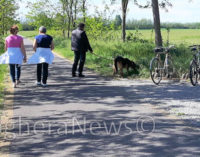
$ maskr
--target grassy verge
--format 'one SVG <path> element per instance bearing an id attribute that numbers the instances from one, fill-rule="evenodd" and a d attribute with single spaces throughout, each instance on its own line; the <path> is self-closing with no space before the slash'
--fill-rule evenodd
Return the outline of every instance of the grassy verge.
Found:
<path id="1" fill-rule="evenodd" d="M 107 40 L 107 41 L 99 39 L 97 40 L 92 40 L 89 36 L 91 45 L 94 49 L 94 53 L 100 56 L 100 58 L 89 53 L 88 53 L 87 57 L 86 66 L 87 67 L 94 70 L 102 75 L 107 76 L 112 76 L 112 67 L 113 61 L 108 59 L 115 57 L 119 55 L 130 59 L 135 61 L 140 67 L 140 74 L 135 74 L 134 70 L 128 74 L 127 73 L 127 77 L 132 78 L 138 77 L 143 78 L 149 78 L 149 65 L 151 60 L 155 55 L 153 51 L 154 47 L 154 44 L 148 40 L 147 42 L 135 41 L 131 41 L 124 43 L 120 41 L 114 40 Z M 177 71 L 180 74 L 188 72 L 189 63 L 192 58 L 192 54 L 187 47 L 190 44 L 181 44 L 181 39 L 180 41 L 178 36 L 176 40 L 177 34 L 180 34 L 180 30 L 174 30 L 171 32 L 176 32 L 172 39 L 180 42 L 174 42 L 171 44 L 176 44 L 176 49 L 171 53 L 172 55 L 173 62 Z M 56 48 L 55 51 L 66 58 L 73 60 L 74 53 L 71 50 L 71 44 L 70 39 L 65 39 L 57 32 L 53 31 L 49 31 L 48 34 L 53 35 Z M 31 31 L 29 32 L 21 32 L 21 36 L 22 35 L 29 38 L 33 38 L 38 33 L 35 31 Z M 141 31 L 142 34 L 147 34 L 148 31 Z M 183 34 L 188 37 L 190 34 Z M 143 38 L 147 40 L 147 35 Z M 191 30 L 187 33 L 189 33 L 193 30 Z M 183 42 L 185 41 L 183 38 Z"/>
<path id="2" fill-rule="evenodd" d="M 4 82 L 5 84 L 5 79 L 7 72 L 7 66 L 5 65 L 0 65 L 0 109 L 4 108 L 3 107 L 4 94 L 6 94 L 4 92 L 5 86 Z"/>
<path id="3" fill-rule="evenodd" d="M 1 114 L 1 110 L 3 109 L 4 93 L 5 94 L 4 90 L 5 88 L 5 78 L 7 74 L 7 65 L 0 65 L 0 112 Z M 1 41 L 0 44 L 0 56 L 3 52 L 4 50 L 3 46 L 4 47 L 3 41 L 2 43 Z M 2 41 L 4 39 L 0 40 Z"/>

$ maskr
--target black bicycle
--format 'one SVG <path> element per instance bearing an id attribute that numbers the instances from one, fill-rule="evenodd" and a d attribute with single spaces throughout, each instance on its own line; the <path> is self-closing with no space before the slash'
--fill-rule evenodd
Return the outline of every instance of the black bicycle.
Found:
<path id="1" fill-rule="evenodd" d="M 191 51 L 195 53 L 193 56 L 193 59 L 190 64 L 190 80 L 193 86 L 196 86 L 198 84 L 198 80 L 200 76 L 200 56 L 199 58 L 200 54 L 200 45 L 193 45 L 191 46 L 190 47 Z"/>

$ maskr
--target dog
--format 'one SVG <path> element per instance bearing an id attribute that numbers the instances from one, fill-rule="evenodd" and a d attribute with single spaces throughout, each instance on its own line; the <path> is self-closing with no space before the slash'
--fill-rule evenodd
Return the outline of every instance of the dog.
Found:
<path id="1" fill-rule="evenodd" d="M 133 68 L 133 70 L 138 72 L 139 67 L 136 63 L 132 61 L 127 58 L 124 58 L 120 56 L 118 56 L 114 59 L 113 70 L 113 76 L 118 73 L 119 70 L 120 72 L 121 77 L 125 76 L 124 75 L 123 73 L 123 69 L 125 69 L 126 67 L 127 73 L 131 67 L 132 70 Z"/>

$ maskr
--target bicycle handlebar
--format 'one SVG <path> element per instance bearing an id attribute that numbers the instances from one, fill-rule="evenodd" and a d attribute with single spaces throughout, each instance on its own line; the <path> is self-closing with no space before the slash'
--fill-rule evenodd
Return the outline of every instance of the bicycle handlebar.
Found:
<path id="1" fill-rule="evenodd" d="M 171 45 L 167 47 L 156 47 L 162 49 L 167 49 L 168 50 L 176 47 L 174 46 L 176 45 Z"/>
<path id="2" fill-rule="evenodd" d="M 172 49 L 176 47 L 173 45 L 171 45 L 167 47 L 157 47 L 153 50 L 157 53 L 164 53 L 168 52 Z"/>
<path id="3" fill-rule="evenodd" d="M 170 49 L 175 48 L 175 45 L 171 45 L 167 48 Z"/>

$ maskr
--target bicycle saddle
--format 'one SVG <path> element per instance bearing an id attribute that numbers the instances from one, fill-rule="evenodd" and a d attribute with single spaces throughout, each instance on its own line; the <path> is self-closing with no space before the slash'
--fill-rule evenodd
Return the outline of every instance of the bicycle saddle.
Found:
<path id="1" fill-rule="evenodd" d="M 154 49 L 154 51 L 155 53 L 164 52 L 164 48 L 160 47 L 158 47 Z"/>
<path id="2" fill-rule="evenodd" d="M 197 48 L 196 47 L 192 47 L 191 50 L 192 51 L 197 51 Z"/>

